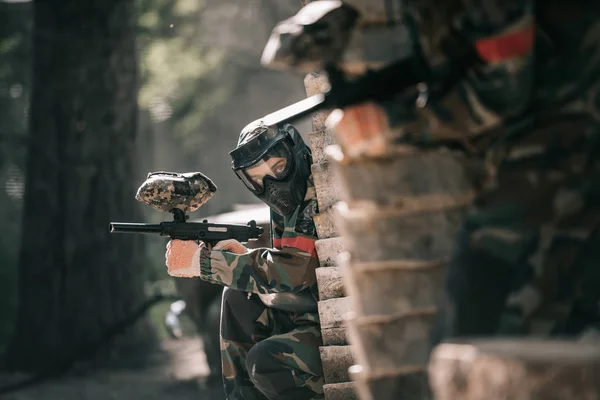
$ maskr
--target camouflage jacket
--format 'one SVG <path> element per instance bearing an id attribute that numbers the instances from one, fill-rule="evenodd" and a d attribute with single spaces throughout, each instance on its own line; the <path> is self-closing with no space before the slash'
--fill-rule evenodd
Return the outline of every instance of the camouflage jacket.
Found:
<path id="1" fill-rule="evenodd" d="M 450 43 L 457 42 L 446 38 L 459 38 L 460 43 L 473 49 L 484 64 L 472 66 L 451 86 L 450 90 L 437 97 L 432 93 L 423 92 L 422 101 L 415 106 L 414 94 L 404 94 L 383 105 L 392 124 L 409 143 L 461 142 L 468 148 L 487 148 L 492 138 L 551 125 L 558 117 L 575 114 L 596 124 L 600 117 L 600 3 L 586 0 L 577 0 L 567 3 L 524 0 L 403 0 L 404 19 L 411 45 L 427 74 L 435 78 L 449 77 L 454 61 Z"/>
<path id="2" fill-rule="evenodd" d="M 315 247 L 316 230 L 312 217 L 317 211 L 317 201 L 312 180 L 309 180 L 309 185 L 304 202 L 289 216 L 283 217 L 271 211 L 271 236 L 273 248 L 255 248 L 244 254 L 236 254 L 225 251 L 211 251 L 207 249 L 200 255 L 201 276 L 203 280 L 222 285 L 237 290 L 258 294 L 262 301 L 268 306 L 296 313 L 317 313 L 318 296 L 315 270 L 319 264 Z"/>

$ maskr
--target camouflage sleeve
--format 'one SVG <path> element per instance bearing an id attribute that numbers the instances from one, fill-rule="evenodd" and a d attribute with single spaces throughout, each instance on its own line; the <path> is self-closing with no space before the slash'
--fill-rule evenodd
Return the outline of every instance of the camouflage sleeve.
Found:
<path id="1" fill-rule="evenodd" d="M 533 0 L 406 0 L 406 23 L 413 46 L 423 57 L 424 65 L 434 77 L 442 78 L 451 71 L 454 63 L 452 48 L 444 45 L 451 36 L 458 37 L 475 51 L 485 64 L 475 66 L 440 99 L 432 100 L 424 107 L 414 107 L 414 97 L 401 95 L 391 101 L 382 103 L 392 128 L 399 128 L 404 135 L 422 141 L 443 139 L 463 141 L 466 136 L 475 136 L 498 126 L 508 118 L 522 114 L 530 102 L 534 75 L 533 51 L 534 43 L 534 15 Z"/>
<path id="2" fill-rule="evenodd" d="M 521 114 L 530 102 L 534 79 L 534 67 L 533 52 L 535 36 L 533 0 L 469 0 L 466 5 L 460 28 L 462 34 L 471 41 L 477 53 L 486 65 L 467 78 L 466 92 L 470 86 L 477 95 L 479 102 L 500 119 Z M 473 100 L 471 104 L 476 105 L 478 100 Z"/>
<path id="3" fill-rule="evenodd" d="M 258 248 L 242 255 L 224 251 L 212 251 L 205 249 L 200 256 L 200 276 L 203 280 L 229 287 L 236 290 L 258 293 L 296 292 L 308 288 L 316 283 L 316 275 L 315 270 L 318 265 L 318 261 L 314 248 L 314 239 L 299 236 L 295 239 L 298 243 L 296 247 L 284 247 L 280 250 L 276 249 Z"/>

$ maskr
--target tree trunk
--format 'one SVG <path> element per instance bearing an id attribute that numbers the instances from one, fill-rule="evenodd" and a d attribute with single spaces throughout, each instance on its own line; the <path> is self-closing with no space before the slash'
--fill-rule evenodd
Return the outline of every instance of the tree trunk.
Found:
<path id="1" fill-rule="evenodd" d="M 143 283 L 143 241 L 134 235 L 109 235 L 108 224 L 111 220 L 138 220 L 139 210 L 134 198 L 136 184 L 143 176 L 135 176 L 135 140 L 137 124 L 137 78 L 135 5 L 133 0 L 48 0 L 34 3 L 34 62 L 30 128 L 31 144 L 29 149 L 19 276 L 19 305 L 16 329 L 9 348 L 7 368 L 26 371 L 38 371 L 68 359 L 77 348 L 96 339 L 139 307 L 144 300 Z M 143 319 L 117 341 L 118 350 L 151 343 L 150 331 Z"/>

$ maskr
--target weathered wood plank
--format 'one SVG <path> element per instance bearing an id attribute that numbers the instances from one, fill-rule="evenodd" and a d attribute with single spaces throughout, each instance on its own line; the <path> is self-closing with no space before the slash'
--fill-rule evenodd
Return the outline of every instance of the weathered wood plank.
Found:
<path id="1" fill-rule="evenodd" d="M 344 346 L 349 344 L 346 331 L 346 327 L 342 326 L 337 327 L 325 328 L 321 327 L 322 338 L 324 346 Z"/>
<path id="2" fill-rule="evenodd" d="M 319 317 L 320 319 L 324 345 L 348 345 L 345 322 L 353 313 L 350 307 L 350 300 L 346 297 L 342 298 L 337 298 L 321 301 L 318 302 Z"/>
<path id="3" fill-rule="evenodd" d="M 429 378 L 436 400 L 496 400 L 515 399 L 540 400 L 568 400 L 572 399 L 593 400 L 600 398 L 600 342 L 581 342 L 561 340 L 520 339 L 512 339 L 480 340 L 469 343 L 449 343 L 440 345 L 433 351 L 429 371 Z"/>
<path id="4" fill-rule="evenodd" d="M 429 262 L 413 262 L 401 260 L 395 260 L 383 262 L 359 263 L 352 262 L 349 252 L 344 252 L 338 256 L 337 276 L 341 277 L 346 295 L 351 299 L 352 308 L 358 316 L 392 314 L 426 308 L 435 308 L 443 288 L 444 278 L 445 260 Z M 334 278 L 329 278 L 328 282 Z"/>
<path id="5" fill-rule="evenodd" d="M 351 346 L 324 346 L 319 348 L 323 367 L 325 382 L 329 384 L 346 382 L 350 381 L 349 373 L 348 369 L 352 366 L 354 358 Z"/>
<path id="6" fill-rule="evenodd" d="M 322 301 L 334 298 L 345 297 L 345 292 L 342 273 L 341 269 L 337 267 L 316 268 L 316 274 L 319 293 L 319 299 Z"/>
<path id="7" fill-rule="evenodd" d="M 355 350 L 356 363 L 361 365 L 365 370 L 393 370 L 399 368 L 409 368 L 422 367 L 426 365 L 431 348 L 430 343 L 430 331 L 433 325 L 435 316 L 435 309 L 414 311 L 410 313 L 400 313 L 396 315 L 387 315 L 347 318 L 345 322 L 349 342 Z"/>
<path id="8" fill-rule="evenodd" d="M 336 265 L 336 260 L 340 253 L 344 250 L 343 245 L 342 239 L 339 237 L 330 237 L 332 238 L 320 239 L 315 242 L 316 251 L 319 258 L 321 268 L 322 267 L 331 267 Z"/>
<path id="9" fill-rule="evenodd" d="M 324 385 L 325 400 L 359 400 L 354 388 L 354 384 L 351 382 L 346 382 L 344 383 L 340 383 L 328 384 Z"/>
<path id="10" fill-rule="evenodd" d="M 399 369 L 366 373 L 360 365 L 356 364 L 350 368 L 350 375 L 354 383 L 355 389 L 358 395 L 361 400 L 401 399 L 404 400 L 431 400 L 432 398 L 427 381 L 427 377 L 424 366 L 422 369 Z"/>
<path id="11" fill-rule="evenodd" d="M 316 228 L 317 234 L 320 239 L 324 239 L 339 236 L 338 229 L 335 222 L 336 216 L 335 212 L 337 208 L 337 204 L 327 209 L 322 210 L 317 214 L 313 216 L 313 220 Z"/>
<path id="12" fill-rule="evenodd" d="M 313 163 L 311 167 L 312 176 L 314 183 L 319 206 L 319 209 L 327 209 L 334 205 L 339 200 L 339 193 L 338 182 L 332 173 L 328 162 L 324 162 L 320 163 Z"/>
<path id="13" fill-rule="evenodd" d="M 415 213 L 400 207 L 379 207 L 374 204 L 368 203 L 356 204 L 350 208 L 345 202 L 338 202 L 335 207 L 335 225 L 343 239 L 343 245 L 350 253 L 354 262 L 379 262 L 395 260 L 418 261 L 438 261 L 449 257 L 455 247 L 455 238 L 463 218 L 465 208 Z"/>
<path id="14" fill-rule="evenodd" d="M 329 81 L 326 74 L 315 72 L 306 75 L 304 79 L 304 84 L 306 91 L 307 98 L 314 95 L 327 92 L 330 88 Z"/>
<path id="15" fill-rule="evenodd" d="M 326 74 L 315 72 L 306 75 L 304 81 L 307 97 L 317 94 L 323 93 L 329 90 L 330 86 Z M 325 121 L 329 115 L 330 111 L 323 111 L 312 114 L 312 126 L 313 132 L 326 131 L 326 126 Z"/>
<path id="16" fill-rule="evenodd" d="M 330 145 L 324 150 L 330 163 L 335 179 L 339 181 L 339 199 L 348 203 L 362 201 L 370 201 L 382 206 L 392 206 L 416 209 L 425 198 L 433 205 L 448 205 L 453 202 L 459 202 L 472 195 L 475 181 L 477 182 L 482 171 L 482 165 L 468 160 L 461 155 L 445 151 L 418 152 L 401 146 L 391 147 L 382 157 L 351 159 L 344 155 L 338 145 Z"/>
<path id="17" fill-rule="evenodd" d="M 353 312 L 351 308 L 351 303 L 349 297 L 344 297 L 340 298 L 335 298 L 319 301 L 318 306 L 321 328 L 328 328 L 343 327 L 345 326 L 345 322 L 349 317 L 353 316 Z"/>
<path id="18" fill-rule="evenodd" d="M 309 147 L 311 148 L 313 163 L 319 163 L 327 161 L 325 153 L 325 147 L 335 144 L 335 137 L 332 131 L 327 129 L 321 128 L 321 130 L 315 130 L 308 134 L 309 142 Z"/>

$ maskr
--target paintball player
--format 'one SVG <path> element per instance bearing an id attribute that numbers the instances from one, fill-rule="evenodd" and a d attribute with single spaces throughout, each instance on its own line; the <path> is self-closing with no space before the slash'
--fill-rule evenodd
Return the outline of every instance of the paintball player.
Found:
<path id="1" fill-rule="evenodd" d="M 238 177 L 251 192 L 271 208 L 272 249 L 262 248 L 250 250 L 235 240 L 220 241 L 211 249 L 194 241 L 171 240 L 167 245 L 166 262 L 169 274 L 176 277 L 199 277 L 206 281 L 224 286 L 221 315 L 221 349 L 223 378 L 227 399 L 323 399 L 323 381 L 319 347 L 322 343 L 317 306 L 318 297 L 315 268 L 319 265 L 315 249 L 316 231 L 312 218 L 317 211 L 317 204 L 310 166 L 312 162 L 310 150 L 296 129 L 288 124 L 279 127 L 267 126 L 259 120 L 248 125 L 241 132 L 237 147 L 230 152 L 232 168 Z"/>
<path id="2" fill-rule="evenodd" d="M 407 0 L 403 7 L 415 52 L 426 77 L 443 80 L 458 62 L 459 49 L 470 49 L 479 59 L 459 75 L 453 75 L 445 93 L 436 93 L 424 86 L 418 100 L 407 107 L 406 98 L 377 103 L 367 102 L 336 112 L 328 122 L 336 131 L 340 143 L 348 148 L 365 148 L 373 154 L 386 149 L 376 137 L 395 131 L 397 142 L 423 149 L 442 144 L 454 143 L 466 153 L 481 160 L 483 177 L 477 184 L 478 194 L 463 224 L 446 277 L 445 299 L 440 306 L 440 319 L 434 342 L 454 337 L 498 335 L 578 336 L 600 328 L 600 157 L 600 3 L 583 0 L 571 2 L 535 2 L 531 0 L 477 1 L 435 1 Z"/>

